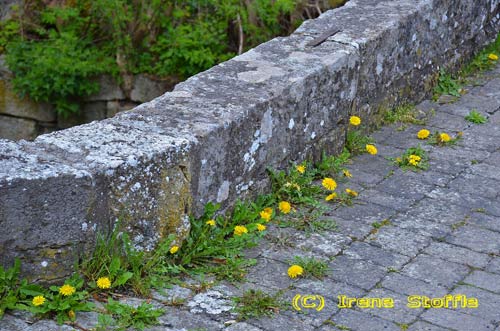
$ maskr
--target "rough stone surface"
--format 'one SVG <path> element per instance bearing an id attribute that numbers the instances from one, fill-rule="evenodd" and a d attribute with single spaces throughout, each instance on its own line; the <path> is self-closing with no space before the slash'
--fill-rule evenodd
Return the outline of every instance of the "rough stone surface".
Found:
<path id="1" fill-rule="evenodd" d="M 0 257 L 1 264 L 10 264 L 15 256 L 22 256 L 25 274 L 38 275 L 43 269 L 40 263 L 58 261 L 60 275 L 71 272 L 75 243 L 91 243 L 89 236 L 96 229 L 109 229 L 119 218 L 139 249 L 151 249 L 165 234 L 176 233 L 180 241 L 189 231 L 188 214 L 199 214 L 204 204 L 215 200 L 227 208 L 238 198 L 253 196 L 268 185 L 265 173 L 267 167 L 281 168 L 291 161 L 312 157 L 317 159 L 322 151 L 332 153 L 340 151 L 344 142 L 349 113 L 359 114 L 369 123 L 379 121 L 381 110 L 406 101 L 416 102 L 428 95 L 439 68 L 444 65 L 452 67 L 470 57 L 475 50 L 493 39 L 500 24 L 498 1 L 490 0 L 450 2 L 438 0 L 413 1 L 351 0 L 342 8 L 326 12 L 317 19 L 307 21 L 289 37 L 274 39 L 177 85 L 173 91 L 112 118 L 40 136 L 32 143 L 0 144 L 0 224 L 4 230 L 0 235 L 0 245 L 5 248 Z M 435 184 L 408 177 L 404 182 L 396 175 L 380 183 L 380 191 L 409 199 L 421 199 Z M 390 240 L 391 228 L 381 230 L 374 242 L 407 256 L 415 255 L 431 238 L 412 237 L 412 231 L 397 238 L 412 241 L 411 247 Z M 464 137 L 464 144 L 470 148 L 477 145 L 486 152 L 493 152 L 495 139 Z M 341 31 L 315 48 L 305 44 L 333 26 L 341 26 Z M 369 224 L 398 212 L 387 207 L 370 218 L 356 217 Z M 35 244 L 56 252 L 55 256 L 35 249 Z M 65 229 L 64 235 L 56 236 L 48 229 Z M 116 90 L 104 97 L 122 97 Z M 486 96 L 468 100 L 469 104 L 483 100 Z M 413 186 L 412 190 L 401 190 L 402 184 Z M 402 137 L 406 132 L 397 132 L 393 137 Z M 95 96 L 93 100 L 99 101 L 105 96 Z M 500 215 L 497 207 L 492 215 Z M 340 217 L 346 222 L 350 216 Z"/>
<path id="2" fill-rule="evenodd" d="M 338 230 L 307 234 L 292 228 L 280 228 L 270 221 L 265 239 L 247 254 L 256 259 L 256 265 L 249 270 L 244 283 L 232 284 L 222 282 L 198 294 L 195 280 L 188 280 L 186 287 L 177 286 L 154 293 L 150 299 L 155 307 L 167 306 L 157 325 L 146 331 L 229 330 L 269 331 L 280 330 L 315 331 L 364 330 L 461 331 L 498 331 L 500 326 L 498 308 L 500 304 L 500 218 L 494 214 L 500 207 L 498 196 L 484 179 L 493 180 L 494 171 L 484 165 L 496 166 L 494 153 L 477 153 L 488 148 L 499 151 L 500 139 L 494 145 L 487 139 L 478 138 L 477 150 L 464 148 L 466 138 L 453 146 L 444 147 L 425 145 L 431 158 L 444 162 L 447 155 L 460 157 L 460 167 L 448 167 L 437 170 L 432 166 L 425 172 L 402 171 L 386 160 L 381 162 L 388 155 L 399 155 L 404 151 L 386 142 L 384 137 L 392 137 L 398 126 L 389 126 L 374 134 L 380 155 L 356 157 L 350 166 L 354 183 L 359 172 L 385 174 L 393 170 L 393 174 L 369 188 L 359 187 L 359 196 L 351 207 L 325 203 L 325 219 L 337 220 Z M 3 178 L 15 180 L 21 165 L 25 180 L 51 181 L 59 188 L 63 179 L 72 182 L 79 198 L 95 190 L 91 175 L 79 168 L 44 159 L 34 152 L 19 152 L 14 142 L 0 141 L 3 150 L 17 150 L 16 159 L 6 171 Z M 279 293 L 287 305 L 271 316 L 238 321 L 231 299 L 250 289 L 260 290 L 271 295 Z M 76 324 L 72 327 L 66 325 L 59 327 L 52 320 L 34 320 L 32 315 L 9 311 L 0 324 L 0 331 L 76 330 L 91 329 L 97 318 L 95 313 L 77 314 Z M 324 278 L 288 278 L 287 269 L 293 256 L 316 257 L 328 261 L 329 268 Z M 419 308 L 410 309 L 406 305 L 409 295 L 441 298 L 448 294 L 478 299 L 479 307 Z M 349 308 L 338 307 L 340 294 L 353 298 L 393 298 L 395 308 L 362 308 L 360 304 Z M 318 295 L 323 297 L 325 306 L 321 311 L 306 308 L 302 303 L 300 313 L 289 306 L 297 295 Z M 471 124 L 462 119 L 464 137 L 471 135 L 488 136 L 495 123 L 492 119 L 500 110 L 488 110 L 490 121 L 477 130 L 478 125 Z M 397 132 L 397 136 L 414 144 L 425 143 L 416 139 L 415 134 L 421 126 L 410 125 L 405 129 Z M 427 184 L 418 188 L 418 193 L 410 197 L 401 193 L 413 188 L 405 183 L 415 183 L 420 179 Z M 443 105 L 435 105 L 435 116 L 451 116 L 453 105 L 447 105 L 446 112 L 442 110 Z M 500 76 L 500 66 L 481 76 L 491 80 Z M 147 299 L 124 297 L 119 300 L 135 306 Z M 71 240 L 84 242 L 87 238 L 83 235 L 75 237 L 62 237 L 61 241 Z M 486 95 L 492 88 L 485 80 L 486 91 L 476 87 L 475 93 Z M 38 245 L 41 238 L 32 237 L 23 245 Z M 379 189 L 386 181 L 390 181 L 391 194 Z M 35 226 L 44 220 L 44 213 L 31 220 Z M 6 228 L 19 226 L 16 219 L 10 219 Z M 98 169 L 102 160 L 89 153 Z M 373 223 L 387 219 L 378 229 Z M 263 68 L 265 72 L 277 73 L 275 69 Z M 442 232 L 437 237 L 432 224 Z M 433 181 L 429 173 L 443 179 Z M 40 187 L 32 193 L 34 197 L 41 191 Z M 71 203 L 71 208 L 78 208 L 76 201 Z M 278 244 L 277 238 L 289 245 Z M 482 194 L 473 194 L 483 188 Z M 23 201 L 28 208 L 29 200 Z M 84 217 L 84 210 L 78 213 Z"/>

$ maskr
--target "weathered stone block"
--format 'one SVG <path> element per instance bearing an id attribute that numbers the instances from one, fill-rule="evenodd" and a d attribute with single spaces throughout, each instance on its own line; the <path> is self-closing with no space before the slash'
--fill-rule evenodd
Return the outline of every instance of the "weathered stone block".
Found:
<path id="1" fill-rule="evenodd" d="M 16 140 L 25 139 L 30 140 L 34 139 L 38 135 L 37 126 L 36 122 L 32 120 L 0 115 L 0 137 L 7 139 Z"/>
<path id="2" fill-rule="evenodd" d="M 349 114 L 358 113 L 366 123 L 376 123 L 382 110 L 395 104 L 408 101 L 417 102 L 429 93 L 437 71 L 444 64 L 456 67 L 482 45 L 494 38 L 500 26 L 498 0 L 487 0 L 454 2 L 437 0 L 351 0 L 342 8 L 324 13 L 320 18 L 305 22 L 291 37 L 275 39 L 178 84 L 174 90 L 113 118 L 41 136 L 29 144 L 0 145 L 0 184 L 4 189 L 9 182 L 18 183 L 4 195 L 16 197 L 30 208 L 25 214 L 18 208 L 11 212 L 28 230 L 43 215 L 46 229 L 66 228 L 66 235 L 60 238 L 45 232 L 38 242 L 32 238 L 35 234 L 22 234 L 38 245 L 43 242 L 44 247 L 67 247 L 61 242 L 86 242 L 88 238 L 81 234 L 82 219 L 89 224 L 113 224 L 120 218 L 125 230 L 129 231 L 137 248 L 150 249 L 165 235 L 175 232 L 180 242 L 189 230 L 188 214 L 201 214 L 204 204 L 211 201 L 220 202 L 224 208 L 230 207 L 237 198 L 252 197 L 267 186 L 266 167 L 280 168 L 309 157 L 317 158 L 322 150 L 336 152 L 343 147 Z M 400 241 L 389 227 L 379 232 L 375 241 L 410 257 L 428 242 L 408 230 Z M 0 237 L 0 244 L 12 247 L 8 254 L 0 254 L 1 263 L 12 260 L 13 255 L 26 255 L 36 262 L 47 256 L 36 250 L 22 250 L 24 240 L 9 241 L 15 234 L 9 232 L 9 237 Z M 315 48 L 306 44 L 327 29 L 339 26 L 342 30 Z M 123 99 L 121 90 L 112 89 L 88 100 Z M 73 207 L 61 212 L 44 213 L 43 201 Z M 0 226 L 12 221 L 4 206 Z M 40 268 L 40 264 L 35 262 L 26 267 L 34 274 Z M 68 274 L 71 268 L 65 264 L 56 275 Z M 72 191 L 82 197 L 77 207 Z M 45 172 L 47 164 L 57 170 Z M 392 186 L 386 186 L 383 191 L 392 192 Z M 425 184 L 415 183 L 415 187 L 426 188 Z M 383 214 L 397 212 L 384 209 Z M 402 241 L 413 245 L 401 246 Z M 51 186 L 44 191 L 44 183 Z"/>
<path id="3" fill-rule="evenodd" d="M 49 104 L 43 103 L 36 103 L 26 97 L 22 99 L 17 96 L 9 82 L 5 80 L 0 80 L 0 114 L 5 114 L 7 115 L 40 121 L 50 122 L 55 120 L 56 116 L 54 110 Z"/>

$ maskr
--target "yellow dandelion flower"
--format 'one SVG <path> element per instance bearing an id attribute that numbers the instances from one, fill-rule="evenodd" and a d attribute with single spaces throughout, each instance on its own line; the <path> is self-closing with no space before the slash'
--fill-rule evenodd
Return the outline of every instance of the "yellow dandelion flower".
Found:
<path id="1" fill-rule="evenodd" d="M 343 175 L 348 178 L 352 178 L 352 174 L 346 169 L 343 170 Z"/>
<path id="2" fill-rule="evenodd" d="M 234 231 L 234 235 L 236 236 L 240 236 L 244 234 L 248 233 L 248 229 L 244 226 L 238 226 L 240 225 L 236 226 L 235 225 Z"/>
<path id="3" fill-rule="evenodd" d="M 398 157 L 395 159 L 397 163 L 401 163 L 402 161 L 401 157 Z"/>
<path id="4" fill-rule="evenodd" d="M 257 224 L 257 229 L 258 231 L 262 231 L 266 230 L 266 226 L 261 224 Z"/>
<path id="5" fill-rule="evenodd" d="M 354 126 L 357 126 L 361 124 L 361 119 L 357 116 L 351 116 L 350 119 L 350 124 Z"/>
<path id="6" fill-rule="evenodd" d="M 418 161 L 414 159 L 410 159 L 409 158 L 408 163 L 414 166 L 417 166 L 419 162 L 420 161 Z"/>
<path id="7" fill-rule="evenodd" d="M 327 177 L 322 180 L 322 186 L 326 188 L 328 190 L 333 191 L 336 189 L 337 185 L 336 181 L 332 178 Z"/>
<path id="8" fill-rule="evenodd" d="M 410 160 L 421 161 L 421 157 L 417 155 L 412 154 L 412 155 L 409 156 L 409 158 Z"/>
<path id="9" fill-rule="evenodd" d="M 358 196 L 358 192 L 357 192 L 354 190 L 352 190 L 348 188 L 345 189 L 347 190 L 345 190 L 347 194 L 353 197 L 357 197 Z"/>
<path id="10" fill-rule="evenodd" d="M 175 245 L 171 247 L 169 251 L 171 254 L 175 254 L 179 249 L 179 246 Z"/>
<path id="11" fill-rule="evenodd" d="M 418 139 L 423 139 L 421 140 L 428 138 L 430 134 L 430 131 L 426 129 L 420 129 L 422 130 L 418 131 L 417 136 Z"/>
<path id="12" fill-rule="evenodd" d="M 35 296 L 32 301 L 32 304 L 35 306 L 39 306 L 44 304 L 46 300 L 43 296 Z"/>
<path id="13" fill-rule="evenodd" d="M 376 155 L 378 151 L 377 152 L 377 148 L 374 145 L 368 144 L 367 143 L 366 148 L 365 146 L 367 152 L 372 155 Z"/>
<path id="14" fill-rule="evenodd" d="M 75 312 L 72 310 L 71 309 L 68 313 L 68 317 L 72 320 L 74 320 L 76 316 Z"/>
<path id="15" fill-rule="evenodd" d="M 206 223 L 208 225 L 214 227 L 216 226 L 216 224 L 215 220 L 211 219 L 209 220 L 207 220 Z"/>
<path id="16" fill-rule="evenodd" d="M 302 174 L 305 173 L 306 167 L 303 165 L 298 165 L 297 167 L 296 165 L 296 170 L 300 173 Z"/>
<path id="17" fill-rule="evenodd" d="M 451 140 L 450 136 L 446 133 L 441 133 L 439 136 L 440 141 L 445 142 L 449 142 Z"/>
<path id="18" fill-rule="evenodd" d="M 291 278 L 295 278 L 298 276 L 302 275 L 304 271 L 302 267 L 298 265 L 292 265 L 288 270 L 287 272 L 289 277 Z"/>
<path id="19" fill-rule="evenodd" d="M 99 288 L 103 289 L 107 289 L 111 287 L 111 282 L 109 278 L 107 277 L 99 277 L 96 283 Z"/>
<path id="20" fill-rule="evenodd" d="M 498 60 L 498 56 L 496 54 L 492 53 L 491 52 L 488 56 L 488 60 L 489 59 L 493 61 L 497 61 Z"/>
<path id="21" fill-rule="evenodd" d="M 336 193 L 332 193 L 327 196 L 325 198 L 326 201 L 330 201 L 336 198 L 337 196 L 337 194 Z"/>
<path id="22" fill-rule="evenodd" d="M 267 207 L 266 209 L 262 210 L 259 214 L 261 218 L 267 222 L 269 222 L 271 220 L 272 216 L 272 208 L 270 211 Z"/>
<path id="23" fill-rule="evenodd" d="M 291 210 L 291 204 L 289 202 L 285 201 L 281 201 L 278 206 L 280 211 L 285 214 L 288 214 Z"/>
<path id="24" fill-rule="evenodd" d="M 76 288 L 68 284 L 64 284 L 66 285 L 61 286 L 58 292 L 64 296 L 69 296 L 75 293 L 76 292 Z"/>

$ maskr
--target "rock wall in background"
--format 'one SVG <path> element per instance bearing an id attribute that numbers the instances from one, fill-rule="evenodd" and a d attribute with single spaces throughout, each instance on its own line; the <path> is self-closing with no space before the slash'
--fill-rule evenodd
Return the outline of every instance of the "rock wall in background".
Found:
<path id="1" fill-rule="evenodd" d="M 0 56 L 0 138 L 12 140 L 18 140 L 22 139 L 31 140 L 35 139 L 38 135 L 87 123 L 112 117 L 119 112 L 131 109 L 140 104 L 149 101 L 174 88 L 170 82 L 152 79 L 142 74 L 134 77 L 131 91 L 127 95 L 113 77 L 107 76 L 102 76 L 97 79 L 100 86 L 100 91 L 82 101 L 80 112 L 67 118 L 58 115 L 50 104 L 33 102 L 28 98 L 20 98 L 14 91 L 10 82 L 11 74 L 3 60 L 3 56 Z"/>
<path id="2" fill-rule="evenodd" d="M 323 150 L 331 153 L 339 151 L 344 144 L 349 115 L 357 114 L 367 122 L 377 122 L 380 111 L 398 104 L 419 101 L 429 95 L 440 67 L 455 67 L 496 37 L 500 27 L 500 5 L 498 0 L 351 0 L 344 7 L 326 12 L 317 19 L 306 22 L 289 37 L 274 39 L 178 84 L 173 91 L 112 118 L 39 136 L 33 142 L 0 140 L 0 264 L 9 265 L 17 256 L 23 260 L 23 272 L 34 280 L 51 281 L 70 274 L 76 258 L 92 246 L 97 232 L 108 232 L 120 219 L 122 230 L 129 232 L 137 249 L 150 249 L 168 234 L 176 233 L 180 241 L 189 233 L 189 214 L 199 215 L 208 201 L 220 202 L 224 208 L 230 207 L 236 199 L 255 196 L 268 186 L 266 167 L 283 168 L 293 161 L 318 157 Z M 341 30 L 315 46 L 308 46 L 312 40 L 336 28 Z"/>

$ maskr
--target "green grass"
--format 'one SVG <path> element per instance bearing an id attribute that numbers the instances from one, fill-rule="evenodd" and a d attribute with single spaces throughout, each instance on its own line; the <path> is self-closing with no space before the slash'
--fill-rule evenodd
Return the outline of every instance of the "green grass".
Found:
<path id="1" fill-rule="evenodd" d="M 330 270 L 327 261 L 319 259 L 312 257 L 303 257 L 295 256 L 293 260 L 289 261 L 289 264 L 294 265 L 298 265 L 302 267 L 304 271 L 303 277 L 310 278 L 315 277 L 313 278 L 321 279 L 327 276 L 327 275 Z"/>
<path id="2" fill-rule="evenodd" d="M 286 307 L 285 303 L 280 300 L 281 292 L 271 295 L 267 294 L 260 290 L 254 290 L 252 289 L 247 291 L 240 297 L 233 298 L 235 305 L 234 310 L 239 316 L 237 317 L 241 320 L 246 320 L 252 318 L 258 318 L 273 315 Z"/>
<path id="3" fill-rule="evenodd" d="M 464 118 L 468 121 L 475 124 L 484 124 L 487 122 L 487 118 L 476 110 L 473 110 Z"/>
<path id="4" fill-rule="evenodd" d="M 278 227 L 290 227 L 300 231 L 304 231 L 308 236 L 312 233 L 320 233 L 324 231 L 337 231 L 337 225 L 335 221 L 331 219 L 321 219 L 325 212 L 325 208 L 317 205 L 312 206 L 305 206 L 294 213 L 293 212 L 278 219 Z"/>
<path id="5" fill-rule="evenodd" d="M 453 75 L 442 68 L 439 74 L 438 81 L 434 89 L 434 99 L 437 100 L 442 95 L 449 95 L 457 97 L 460 97 L 464 92 L 463 88 L 465 84 L 469 83 L 473 76 L 490 69 L 496 66 L 498 62 L 490 59 L 489 56 L 491 54 L 500 55 L 500 34 L 498 34 L 495 41 L 484 48 L 470 61 L 461 67 L 457 74 Z"/>
<path id="6" fill-rule="evenodd" d="M 384 122 L 390 124 L 398 123 L 403 124 L 408 124 L 425 125 L 426 121 L 419 118 L 419 112 L 414 105 L 406 104 L 408 105 L 402 105 L 397 107 L 393 109 L 387 110 L 384 114 Z"/>

